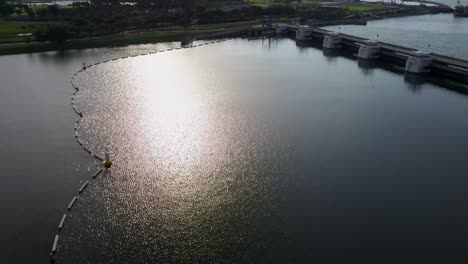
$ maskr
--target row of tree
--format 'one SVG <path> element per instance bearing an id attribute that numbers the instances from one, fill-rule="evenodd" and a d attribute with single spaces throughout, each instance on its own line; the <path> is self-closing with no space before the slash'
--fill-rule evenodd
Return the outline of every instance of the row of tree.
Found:
<path id="1" fill-rule="evenodd" d="M 59 13 L 59 6 L 55 5 L 50 5 L 45 8 L 41 8 L 35 9 L 28 5 L 20 3 L 8 3 L 4 1 L 0 0 L 0 17 L 7 17 L 12 15 L 16 15 L 19 19 L 21 16 L 27 16 L 33 18 L 37 16 L 42 17 L 46 17 L 50 15 L 55 16 Z"/>
<path id="2" fill-rule="evenodd" d="M 243 5 L 243 0 L 138 0 L 133 4 L 123 4 L 118 0 L 90 0 L 90 2 L 76 2 L 72 4 L 72 8 L 62 8 L 56 5 L 51 5 L 45 8 L 36 9 L 37 15 L 29 6 L 21 4 L 9 4 L 0 0 L 0 7 L 4 6 L 7 10 L 0 14 L 4 16 L 16 12 L 20 14 L 28 13 L 29 15 L 21 18 L 33 21 L 56 22 L 41 30 L 35 34 L 37 40 L 44 41 L 48 40 L 58 42 L 71 38 L 81 38 L 116 33 L 126 30 L 150 28 L 161 28 L 175 26 L 181 26 L 188 27 L 196 23 L 214 23 L 231 22 L 256 19 L 266 16 L 307 16 L 289 5 L 272 5 L 268 7 L 263 7 L 251 5 Z M 320 16 L 330 14 L 325 10 L 317 10 L 313 16 Z M 213 6 L 226 6 L 236 4 L 238 8 L 213 8 Z"/>

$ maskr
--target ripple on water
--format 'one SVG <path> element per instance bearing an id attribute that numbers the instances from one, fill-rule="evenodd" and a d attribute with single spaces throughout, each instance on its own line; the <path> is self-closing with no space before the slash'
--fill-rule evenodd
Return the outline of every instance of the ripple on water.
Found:
<path id="1" fill-rule="evenodd" d="M 466 96 L 430 83 L 408 81 L 401 75 L 376 67 L 365 67 L 347 58 L 324 54 L 321 49 L 297 47 L 292 40 L 251 41 L 233 40 L 218 44 L 129 58 L 98 65 L 76 76 L 80 89 L 75 101 L 83 116 L 78 130 L 85 144 L 100 155 L 109 148 L 115 162 L 113 169 L 101 175 L 87 190 L 76 205 L 62 234 L 58 256 L 63 263 L 337 263 L 371 261 L 380 263 L 449 262 L 466 257 L 467 225 L 462 219 L 468 218 L 466 185 L 468 142 L 466 135 L 468 128 Z"/>
<path id="2" fill-rule="evenodd" d="M 262 246 L 259 242 L 266 231 L 273 232 L 275 223 L 267 220 L 274 212 L 272 207 L 275 196 L 273 181 L 278 181 L 279 169 L 274 157 L 277 150 L 271 145 L 272 137 L 268 130 L 253 116 L 241 111 L 229 102 L 222 92 L 222 83 L 209 72 L 194 73 L 193 67 L 203 66 L 186 63 L 192 52 L 184 50 L 118 60 L 98 65 L 78 75 L 75 82 L 82 88 L 75 98 L 75 103 L 84 115 L 78 130 L 84 142 L 93 152 L 102 153 L 109 149 L 115 162 L 112 170 L 103 174 L 88 190 L 72 213 L 64 233 L 60 256 L 64 263 L 107 262 L 123 263 L 130 259 L 134 262 L 148 263 L 154 261 L 175 263 L 206 260 L 217 261 L 227 258 L 247 261 L 259 253 Z"/>

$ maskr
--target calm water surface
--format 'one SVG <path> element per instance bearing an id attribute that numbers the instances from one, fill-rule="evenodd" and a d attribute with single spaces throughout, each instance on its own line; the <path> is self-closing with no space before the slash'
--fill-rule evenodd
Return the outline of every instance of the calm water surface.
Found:
<path id="1" fill-rule="evenodd" d="M 409 47 L 424 51 L 438 53 L 468 60 L 468 50 L 467 46 L 468 40 L 468 18 L 455 17 L 451 14 L 438 14 L 432 15 L 415 16 L 369 21 L 367 26 L 349 25 L 325 27 L 330 30 L 371 39 Z M 452 2 L 446 3 L 452 5 Z"/>
<path id="2" fill-rule="evenodd" d="M 0 194 L 0 207 L 1 211 L 0 224 L 0 263 L 48 263 L 48 254 L 61 217 L 68 203 L 83 181 L 89 177 L 97 169 L 94 161 L 76 142 L 73 131 L 74 123 L 77 117 L 70 105 L 70 97 L 74 91 L 70 84 L 70 78 L 81 66 L 83 61 L 91 63 L 111 58 L 179 46 L 175 42 L 165 44 L 132 46 L 123 48 L 101 49 L 93 49 L 60 53 L 54 52 L 5 56 L 0 56 L 0 177 L 1 181 Z"/>
<path id="3" fill-rule="evenodd" d="M 320 49 L 298 48 L 291 39 L 272 42 L 233 40 L 224 43 L 115 61 L 97 66 L 77 76 L 77 83 L 81 88 L 76 100 L 85 117 L 79 131 L 85 143 L 94 151 L 103 153 L 108 148 L 116 164 L 89 188 L 72 213 L 60 241 L 59 261 L 63 263 L 401 263 L 456 263 L 468 261 L 468 161 L 468 97 L 430 83 L 415 85 L 405 82 L 402 75 L 377 68 L 362 70 L 355 61 L 342 57 L 326 57 Z"/>

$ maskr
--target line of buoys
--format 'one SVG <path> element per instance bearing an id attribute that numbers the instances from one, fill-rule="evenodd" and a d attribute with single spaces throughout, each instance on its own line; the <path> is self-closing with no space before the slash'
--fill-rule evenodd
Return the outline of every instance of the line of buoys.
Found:
<path id="1" fill-rule="evenodd" d="M 71 99 L 72 101 L 72 107 L 73 109 L 79 117 L 75 124 L 74 130 L 75 132 L 75 136 L 79 145 L 83 147 L 83 149 L 89 153 L 95 158 L 101 161 L 105 160 L 104 159 L 95 154 L 92 154 L 91 150 L 84 146 L 78 135 L 78 126 L 83 114 L 76 109 L 74 102 L 74 97 L 80 89 L 74 84 L 75 76 L 84 71 L 90 68 L 94 65 L 97 65 L 120 59 L 129 58 L 130 56 L 126 56 L 128 57 L 124 57 L 107 60 L 93 64 L 81 69 L 74 73 L 70 81 L 72 86 L 75 90 Z M 50 262 L 53 263 L 55 262 L 55 254 L 58 249 L 58 244 L 59 236 L 60 235 L 56 234 L 54 240 L 51 251 L 50 256 Z M 160 52 L 191 48 L 189 47 L 177 47 L 179 48 L 174 48 L 142 54 L 131 56 L 131 57 L 141 56 L 148 55 Z M 67 216 L 67 214 L 64 214 L 58 226 L 59 233 L 64 227 Z M 68 205 L 67 210 L 71 212 L 71 210 L 78 199 L 78 196 L 74 196 Z M 89 186 L 90 182 L 86 181 L 81 187 L 78 191 L 79 195 Z M 96 179 L 105 169 L 101 168 L 92 176 L 92 179 Z M 208 45 L 210 43 L 199 44 L 198 46 L 204 45 Z M 222 42 L 219 39 L 218 42 Z M 198 47 L 196 45 L 192 47 Z"/>
<path id="2" fill-rule="evenodd" d="M 78 192 L 80 194 L 84 191 L 89 184 L 89 181 L 86 181 L 81 187 Z"/>
<path id="3" fill-rule="evenodd" d="M 82 112 L 80 112 L 77 110 L 73 101 L 74 101 L 74 97 L 78 91 L 78 90 L 77 86 L 73 83 L 74 78 L 72 81 L 72 86 L 75 87 L 76 91 L 73 95 L 74 95 L 72 98 L 72 107 L 73 109 L 80 118 L 75 122 L 75 128 L 74 126 L 75 134 L 75 138 L 76 138 L 79 145 L 82 146 L 85 151 L 92 155 L 92 154 L 91 150 L 84 146 L 83 142 L 79 139 L 78 131 L 78 126 L 81 119 L 83 115 Z M 102 64 L 100 63 L 102 62 L 96 62 L 98 63 L 92 64 L 95 65 Z M 76 73 L 74 74 L 76 75 L 80 72 L 84 70 L 82 69 Z M 91 65 L 86 68 L 88 68 L 92 65 Z"/>
<path id="4" fill-rule="evenodd" d="M 73 109 L 76 113 L 77 114 L 80 116 L 82 116 L 81 112 L 77 111 L 76 107 L 73 105 L 75 104 L 72 105 Z"/>
<path id="5" fill-rule="evenodd" d="M 51 263 L 55 263 L 55 255 L 58 250 L 58 245 L 59 235 L 57 234 L 56 233 L 53 243 L 51 251 L 49 255 L 49 259 Z M 60 232 L 63 228 L 65 224 L 65 222 L 67 218 L 67 214 L 64 214 L 62 217 L 60 222 L 58 226 L 58 232 Z M 67 208 L 68 211 L 72 211 L 71 210 L 78 199 L 78 196 L 74 196 Z M 81 187 L 78 191 L 80 195 L 86 188 L 90 183 L 89 181 L 86 181 Z M 99 174 L 103 172 L 103 169 L 101 169 L 93 175 L 93 179 L 95 179 Z"/>
<path id="6" fill-rule="evenodd" d="M 58 229 L 60 232 L 63 227 L 64 226 L 67 215 L 68 214 L 64 214 L 59 224 Z"/>
<path id="7" fill-rule="evenodd" d="M 70 211 L 75 203 L 77 199 L 77 195 L 76 197 L 75 195 L 69 204 L 67 209 L 69 210 L 67 211 Z"/>
<path id="8" fill-rule="evenodd" d="M 73 110 L 81 117 L 75 122 L 75 126 L 74 128 L 77 141 L 83 148 L 83 149 L 89 153 L 95 158 L 103 162 L 103 158 L 95 154 L 92 154 L 91 150 L 84 146 L 78 135 L 78 126 L 80 121 L 82 117 L 82 113 L 77 110 L 74 103 L 74 95 L 72 98 L 72 104 Z M 76 76 L 80 73 L 93 66 L 93 65 L 97 65 L 113 61 L 131 57 L 126 55 L 126 57 L 116 58 L 109 60 L 107 60 L 90 65 L 85 69 L 81 69 L 76 72 L 71 79 L 71 85 L 77 90 L 72 94 L 75 95 L 79 91 L 79 87 L 74 84 L 74 80 L 75 80 L 74 76 Z M 144 54 L 133 55 L 132 57 L 148 55 L 154 53 L 170 51 L 185 48 L 190 48 L 188 47 L 177 47 L 179 48 L 174 48 L 163 50 L 148 53 Z M 78 197 L 74 196 L 72 200 L 68 206 L 68 210 L 71 210 Z M 79 193 L 83 192 L 86 187 L 90 184 L 87 180 L 79 190 Z M 63 226 L 64 222 L 66 218 L 66 214 L 65 213 L 60 223 L 59 228 L 60 230 Z M 102 168 L 91 177 L 94 179 L 103 172 Z M 199 45 L 204 45 L 209 43 L 201 44 Z M 198 45 L 192 46 L 197 47 Z"/>

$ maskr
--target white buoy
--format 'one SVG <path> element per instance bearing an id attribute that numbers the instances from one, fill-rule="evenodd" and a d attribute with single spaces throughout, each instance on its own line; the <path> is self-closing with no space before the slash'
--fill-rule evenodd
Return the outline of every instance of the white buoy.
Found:
<path id="1" fill-rule="evenodd" d="M 59 231 L 63 228 L 67 215 L 68 214 L 64 214 L 59 224 L 58 229 Z"/>
<path id="2" fill-rule="evenodd" d="M 58 241 L 59 237 L 58 234 L 57 234 L 54 239 L 54 240 L 52 248 L 51 253 L 54 254 L 57 252 Z"/>
<path id="3" fill-rule="evenodd" d="M 80 195 L 86 188 L 89 184 L 89 181 L 86 181 L 79 190 Z"/>
<path id="4" fill-rule="evenodd" d="M 77 199 L 77 196 L 74 196 L 70 203 L 69 203 L 68 208 L 69 212 L 71 210 Z"/>
<path id="5" fill-rule="evenodd" d="M 432 57 L 426 53 L 419 51 L 415 52 L 414 52 L 412 56 L 408 57 L 405 67 L 405 71 L 411 73 L 423 73 L 430 72 L 430 67 L 432 63 Z"/>

